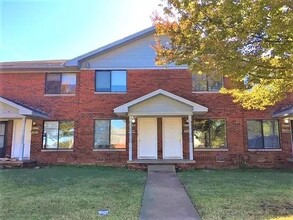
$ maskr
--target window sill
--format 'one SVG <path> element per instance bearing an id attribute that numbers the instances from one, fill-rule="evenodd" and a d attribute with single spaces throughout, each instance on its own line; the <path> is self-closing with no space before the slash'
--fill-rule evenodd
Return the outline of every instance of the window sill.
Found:
<path id="1" fill-rule="evenodd" d="M 128 92 L 94 92 L 94 94 L 125 94 Z"/>
<path id="2" fill-rule="evenodd" d="M 258 151 L 263 152 L 271 152 L 275 151 L 278 152 L 283 150 L 279 148 L 277 149 L 248 149 L 249 152 L 254 152 Z"/>
<path id="3" fill-rule="evenodd" d="M 75 96 L 75 94 L 44 94 L 44 96 L 52 97 L 53 96 Z"/>
<path id="4" fill-rule="evenodd" d="M 42 149 L 41 152 L 71 152 L 74 150 L 72 149 Z"/>
<path id="5" fill-rule="evenodd" d="M 126 151 L 126 149 L 94 149 L 91 151 L 106 151 L 107 152 L 112 151 L 116 151 L 121 152 Z"/>
<path id="6" fill-rule="evenodd" d="M 202 149 L 198 148 L 200 149 L 194 149 L 194 151 L 228 151 L 228 149 L 215 149 L 217 148 L 211 149 Z"/>

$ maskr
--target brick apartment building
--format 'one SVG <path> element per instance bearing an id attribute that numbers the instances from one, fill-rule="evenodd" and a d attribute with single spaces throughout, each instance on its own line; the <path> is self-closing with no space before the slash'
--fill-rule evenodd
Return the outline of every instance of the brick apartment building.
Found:
<path id="1" fill-rule="evenodd" d="M 223 86 L 227 87 L 231 86 L 227 78 L 212 79 L 205 75 L 192 74 L 183 66 L 170 65 L 166 67 L 154 65 L 155 53 L 151 46 L 154 42 L 155 29 L 152 27 L 71 60 L 12 62 L 0 63 L 0 158 L 16 158 L 20 161 L 33 160 L 40 164 L 82 164 L 129 165 L 160 163 L 174 163 L 179 165 L 202 168 L 207 167 L 287 167 L 292 165 L 292 142 L 293 94 L 289 94 L 281 103 L 264 111 L 246 110 L 233 102 L 230 96 L 221 94 L 217 91 Z"/>

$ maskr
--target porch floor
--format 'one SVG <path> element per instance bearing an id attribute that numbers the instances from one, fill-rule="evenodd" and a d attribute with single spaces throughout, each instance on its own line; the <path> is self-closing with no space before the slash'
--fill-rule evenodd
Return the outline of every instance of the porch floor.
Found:
<path id="1" fill-rule="evenodd" d="M 195 160 L 183 159 L 135 159 L 137 160 L 127 161 L 128 164 L 192 164 L 197 162 Z"/>
<path id="2" fill-rule="evenodd" d="M 15 161 L 11 160 L 0 160 L 0 167 L 5 168 L 25 168 L 32 167 L 36 166 L 36 161 L 34 160 L 24 160 L 20 161 L 20 160 Z"/>

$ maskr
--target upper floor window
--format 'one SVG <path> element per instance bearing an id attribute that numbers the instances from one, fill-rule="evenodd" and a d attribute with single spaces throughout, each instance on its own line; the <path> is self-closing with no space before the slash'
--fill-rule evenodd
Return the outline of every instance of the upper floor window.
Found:
<path id="1" fill-rule="evenodd" d="M 124 120 L 114 119 L 116 120 L 95 120 L 95 125 L 94 144 L 94 148 L 97 149 L 125 149 L 126 147 L 126 121 Z"/>
<path id="2" fill-rule="evenodd" d="M 44 122 L 43 141 L 43 148 L 46 149 L 69 149 L 73 148 L 74 140 L 74 122 L 72 121 L 46 121 Z"/>
<path id="3" fill-rule="evenodd" d="M 108 71 L 103 71 L 105 70 L 101 71 L 96 71 L 96 75 L 95 90 L 97 92 L 126 92 L 126 90 L 127 72 L 122 70 Z"/>
<path id="4" fill-rule="evenodd" d="M 223 84 L 223 78 L 218 76 L 210 76 L 206 74 L 192 74 L 192 87 L 193 91 L 218 91 L 222 88 Z"/>
<path id="5" fill-rule="evenodd" d="M 208 149 L 210 148 L 214 149 L 223 148 L 227 148 L 226 139 L 226 121 L 222 119 L 208 120 L 197 119 L 193 121 L 194 137 L 194 148 Z"/>
<path id="6" fill-rule="evenodd" d="M 76 90 L 76 74 L 74 73 L 49 73 L 47 74 L 46 75 L 46 84 L 45 93 L 48 94 L 75 94 Z"/>
<path id="7" fill-rule="evenodd" d="M 280 148 L 279 139 L 279 132 L 278 121 L 276 120 L 248 120 L 247 123 L 248 148 L 253 149 L 263 149 Z"/>

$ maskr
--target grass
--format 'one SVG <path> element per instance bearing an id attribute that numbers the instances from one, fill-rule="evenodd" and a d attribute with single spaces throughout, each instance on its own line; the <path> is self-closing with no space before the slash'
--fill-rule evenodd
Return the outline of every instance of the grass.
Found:
<path id="1" fill-rule="evenodd" d="M 0 170 L 0 219 L 88 219 L 96 219 L 100 218 L 107 219 L 138 219 L 146 177 L 146 173 L 139 171 L 133 171 L 122 168 L 98 167 L 85 167 L 64 166 L 60 167 L 47 167 L 39 169 L 26 169 Z M 97 212 L 101 209 L 109 209 L 109 216 L 98 217 Z"/>
<path id="2" fill-rule="evenodd" d="M 258 220 L 265 219 L 282 219 L 286 220 L 293 219 L 293 170 L 280 170 L 249 169 L 245 170 L 198 170 L 188 171 L 177 173 L 184 184 L 189 195 L 196 206 L 200 215 L 203 220 L 232 219 Z"/>
<path id="3" fill-rule="evenodd" d="M 24 169 L 0 170 L 0 219 L 88 219 L 138 219 L 146 177 L 146 173 L 141 171 L 133 171 L 122 168 L 84 166 L 80 167 L 72 166 L 57 166 L 38 169 Z M 293 170 L 278 170 L 248 169 L 246 170 L 198 170 L 179 172 L 178 175 L 185 186 L 187 191 L 197 208 L 203 220 L 232 219 L 259 220 L 263 219 L 286 220 L 293 219 Z M 100 217 L 97 213 L 101 209 L 109 209 L 109 216 Z"/>

